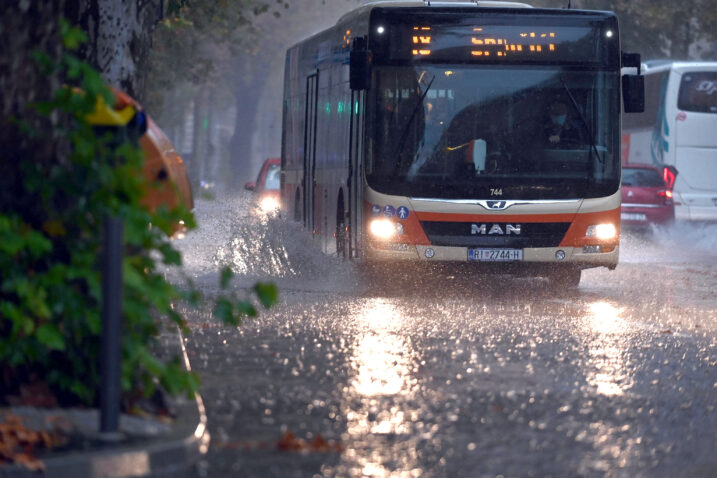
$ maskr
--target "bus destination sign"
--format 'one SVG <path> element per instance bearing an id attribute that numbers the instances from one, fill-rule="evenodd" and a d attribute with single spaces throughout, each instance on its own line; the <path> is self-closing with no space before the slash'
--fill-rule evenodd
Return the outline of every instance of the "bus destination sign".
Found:
<path id="1" fill-rule="evenodd" d="M 560 41 L 555 30 L 547 29 L 525 29 L 504 27 L 475 26 L 468 32 L 446 32 L 439 31 L 429 26 L 413 26 L 411 37 L 412 53 L 413 57 L 426 57 L 431 55 L 436 47 L 440 49 L 461 47 L 461 43 L 466 52 L 473 57 L 482 58 L 497 58 L 535 56 L 545 56 L 556 52 Z"/>
<path id="2" fill-rule="evenodd" d="M 617 23 L 613 16 L 585 16 L 569 17 L 556 15 L 547 15 L 481 16 L 436 15 L 434 19 L 427 15 L 403 15 L 385 13 L 374 18 L 369 44 L 378 61 L 444 62 L 515 63 L 572 63 L 584 65 L 619 65 Z"/>

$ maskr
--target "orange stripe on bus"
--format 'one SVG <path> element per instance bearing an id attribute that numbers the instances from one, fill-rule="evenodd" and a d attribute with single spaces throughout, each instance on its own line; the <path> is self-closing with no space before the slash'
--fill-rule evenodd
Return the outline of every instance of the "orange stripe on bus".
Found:
<path id="1" fill-rule="evenodd" d="M 407 239 L 408 243 L 419 245 L 430 245 L 430 242 L 423 229 L 416 214 L 410 214 L 406 219 L 402 221 L 404 228 L 404 234 Z"/>
<path id="2" fill-rule="evenodd" d="M 504 214 L 471 214 L 449 213 L 423 212 L 417 212 L 415 213 L 420 221 L 449 222 L 518 222 L 533 223 L 556 222 L 572 222 L 576 213 L 549 214 L 516 214 L 512 215 Z"/>

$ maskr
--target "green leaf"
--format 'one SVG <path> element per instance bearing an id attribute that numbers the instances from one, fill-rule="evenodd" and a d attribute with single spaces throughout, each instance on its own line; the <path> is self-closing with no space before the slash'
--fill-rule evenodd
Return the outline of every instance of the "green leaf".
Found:
<path id="1" fill-rule="evenodd" d="M 83 86 L 86 91 L 97 96 L 102 96 L 107 104 L 111 104 L 113 100 L 111 93 L 97 71 L 90 69 L 85 70 L 85 75 L 83 79 Z"/>
<path id="2" fill-rule="evenodd" d="M 254 290 L 263 306 L 266 308 L 268 308 L 277 303 L 278 299 L 278 289 L 275 284 L 271 283 L 258 283 L 254 285 Z"/>
<path id="3" fill-rule="evenodd" d="M 155 376 L 159 376 L 163 374 L 166 369 L 164 364 L 150 353 L 146 348 L 142 346 L 138 346 L 138 357 L 141 364 Z"/>
<path id="4" fill-rule="evenodd" d="M 185 374 L 186 383 L 186 387 L 187 397 L 191 399 L 195 393 L 199 391 L 200 383 L 199 375 L 195 372 L 190 372 Z"/>
<path id="5" fill-rule="evenodd" d="M 36 334 L 38 341 L 47 347 L 54 350 L 65 350 L 65 341 L 58 327 L 53 324 L 46 323 L 39 326 L 36 331 Z"/>
<path id="6" fill-rule="evenodd" d="M 214 315 L 220 320 L 226 324 L 233 325 L 237 325 L 237 318 L 235 317 L 233 304 L 229 300 L 225 298 L 218 299 L 214 309 Z"/>
<path id="7" fill-rule="evenodd" d="M 50 76 L 50 75 L 56 67 L 51 57 L 46 52 L 40 51 L 35 51 L 31 54 L 40 67 L 41 70 L 45 75 Z"/>
<path id="8" fill-rule="evenodd" d="M 230 267 L 226 266 L 222 268 L 220 278 L 220 285 L 222 289 L 227 289 L 232 278 L 234 274 Z"/>
<path id="9" fill-rule="evenodd" d="M 22 309 L 16 304 L 12 302 L 6 301 L 0 301 L 0 314 L 3 318 L 11 320 L 19 329 L 19 325 L 25 320 L 25 316 Z"/>
<path id="10" fill-rule="evenodd" d="M 63 18 L 64 19 L 60 19 L 60 31 L 64 47 L 69 50 L 76 50 L 82 43 L 86 42 L 87 38 L 85 34 L 81 29 L 71 26 L 67 20 Z"/>
<path id="11" fill-rule="evenodd" d="M 167 265 L 173 265 L 182 266 L 182 257 L 180 253 L 169 243 L 164 244 L 160 245 L 159 249 L 162 254 L 163 258 L 163 262 Z"/>
<path id="12" fill-rule="evenodd" d="M 258 313 L 256 309 L 250 302 L 246 301 L 240 301 L 235 304 L 236 309 L 241 315 L 245 315 L 249 317 L 257 317 Z"/>
<path id="13" fill-rule="evenodd" d="M 197 307 L 200 303 L 202 298 L 201 294 L 198 290 L 194 289 L 189 289 L 191 290 L 183 291 L 181 295 L 184 300 L 188 302 L 190 306 Z"/>
<path id="14" fill-rule="evenodd" d="M 167 363 L 162 379 L 162 384 L 170 394 L 175 395 L 184 390 L 190 391 L 192 386 L 188 372 L 184 368 L 177 356 L 175 356 L 172 360 Z"/>
<path id="15" fill-rule="evenodd" d="M 136 268 L 132 263 L 130 258 L 125 257 L 123 261 L 123 282 L 125 287 L 132 289 L 142 289 L 145 285 L 145 275 Z"/>

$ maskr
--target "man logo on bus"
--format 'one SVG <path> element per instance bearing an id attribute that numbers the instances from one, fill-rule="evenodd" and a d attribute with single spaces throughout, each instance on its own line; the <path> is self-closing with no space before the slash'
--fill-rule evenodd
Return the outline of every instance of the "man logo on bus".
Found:
<path id="1" fill-rule="evenodd" d="M 487 207 L 490 209 L 502 209 L 506 207 L 507 203 L 506 201 L 487 201 Z"/>
<path id="2" fill-rule="evenodd" d="M 477 225 L 479 224 L 471 224 L 471 234 L 474 235 L 512 235 L 510 234 L 521 235 L 521 225 L 519 224 L 514 225 L 510 224 L 505 224 L 505 232 L 499 224 L 493 224 L 489 230 L 486 224 Z"/>

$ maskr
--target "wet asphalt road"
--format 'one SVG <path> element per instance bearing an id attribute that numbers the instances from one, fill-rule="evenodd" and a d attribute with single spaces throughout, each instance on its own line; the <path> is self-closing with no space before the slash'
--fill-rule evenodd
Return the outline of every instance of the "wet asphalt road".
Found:
<path id="1" fill-rule="evenodd" d="M 186 339 L 193 370 L 199 373 L 212 436 L 211 449 L 196 473 L 200 476 L 298 477 L 329 476 L 485 477 L 506 476 L 717 476 L 717 259 L 710 228 L 694 228 L 685 248 L 685 231 L 660 231 L 653 236 L 626 235 L 622 241 L 621 263 L 615 271 L 596 269 L 585 272 L 579 290 L 556 294 L 540 279 L 489 278 L 457 271 L 398 270 L 380 281 L 349 265 L 317 253 L 294 224 L 247 218 L 241 198 L 197 204 L 200 227 L 181 244 L 189 271 L 210 296 L 219 264 L 231 264 L 239 274 L 235 287 L 246 287 L 258 278 L 272 277 L 280 288 L 280 304 L 238 328 L 224 328 L 206 311 L 187 315 L 192 333 Z"/>

